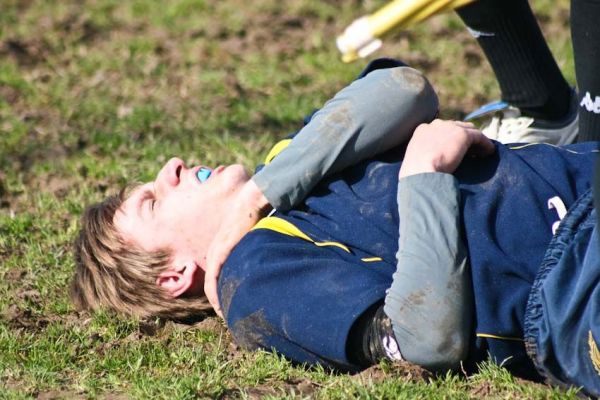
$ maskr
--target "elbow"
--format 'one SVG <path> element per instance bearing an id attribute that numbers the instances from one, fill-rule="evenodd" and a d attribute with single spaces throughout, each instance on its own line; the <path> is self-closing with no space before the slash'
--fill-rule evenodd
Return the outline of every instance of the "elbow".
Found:
<path id="1" fill-rule="evenodd" d="M 420 123 L 432 121 L 438 114 L 439 108 L 439 99 L 432 85 L 422 73 L 415 69 L 410 67 L 398 67 L 387 70 L 388 78 L 392 84 L 390 86 L 395 88 L 391 100 L 398 103 L 397 105 L 398 109 L 405 109 L 417 117 Z"/>
<path id="2" fill-rule="evenodd" d="M 466 359 L 469 347 L 468 339 L 455 332 L 431 348 L 431 355 L 427 361 L 426 359 L 428 365 L 423 365 L 424 367 L 433 371 L 443 372 L 451 370 L 456 370 L 460 367 L 460 363 Z"/>
<path id="3" fill-rule="evenodd" d="M 435 332 L 430 332 L 420 337 L 417 343 L 398 343 L 403 357 L 407 361 L 419 365 L 431 371 L 440 372 L 444 372 L 458 369 L 462 361 L 466 359 L 468 352 L 469 345 L 468 338 L 464 337 L 457 332 L 443 336 L 439 335 L 435 335 Z"/>
<path id="4" fill-rule="evenodd" d="M 470 345 L 470 314 L 465 312 L 460 308 L 445 310 L 440 313 L 433 313 L 418 307 L 402 307 L 398 307 L 394 298 L 386 297 L 387 314 L 390 318 L 395 337 L 403 359 L 414 364 L 421 366 L 431 371 L 442 372 L 459 369 L 461 362 L 467 358 Z"/>

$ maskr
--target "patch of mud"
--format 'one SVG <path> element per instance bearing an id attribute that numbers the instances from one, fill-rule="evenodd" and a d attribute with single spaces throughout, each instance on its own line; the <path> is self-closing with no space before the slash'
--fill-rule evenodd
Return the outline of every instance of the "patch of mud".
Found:
<path id="1" fill-rule="evenodd" d="M 19 193 L 15 193 L 9 190 L 6 183 L 6 174 L 2 171 L 0 171 L 0 208 L 10 208 L 14 201 L 15 201 L 15 197 L 19 195 Z"/>
<path id="2" fill-rule="evenodd" d="M 417 365 L 402 361 L 390 364 L 384 367 L 377 365 L 370 367 L 356 375 L 352 378 L 364 383 L 378 383 L 391 378 L 398 378 L 404 381 L 411 382 L 426 382 L 433 378 L 434 374 L 427 370 Z"/>
<path id="3" fill-rule="evenodd" d="M 226 317 L 229 313 L 229 309 L 234 295 L 241 282 L 236 279 L 228 279 L 222 283 L 221 290 L 221 297 L 220 299 L 223 313 Z"/>
<path id="4" fill-rule="evenodd" d="M 73 179 L 70 177 L 66 177 L 54 174 L 50 176 L 49 175 L 48 179 L 41 182 L 39 188 L 46 192 L 52 193 L 59 199 L 65 198 L 68 193 L 72 188 L 73 184 Z"/>
<path id="5" fill-rule="evenodd" d="M 277 397 L 284 394 L 288 397 L 293 396 L 293 397 L 310 398 L 316 392 L 320 385 L 307 379 L 300 379 L 292 378 L 282 382 L 270 383 L 266 383 L 251 387 L 230 389 L 225 391 L 219 398 L 223 400 L 238 399 L 242 398 L 247 399 L 258 400 L 267 397 Z"/>
<path id="6" fill-rule="evenodd" d="M 487 381 L 482 381 L 473 387 L 469 392 L 469 394 L 475 398 L 488 398 L 493 394 L 494 390 L 493 384 Z"/>
<path id="7" fill-rule="evenodd" d="M 35 399 L 40 400 L 47 400 L 80 399 L 86 399 L 87 397 L 83 395 L 76 392 L 71 391 L 55 390 L 40 392 L 34 395 Z"/>
<path id="8" fill-rule="evenodd" d="M 20 329 L 38 331 L 43 329 L 50 323 L 50 319 L 42 316 L 37 315 L 30 309 L 21 307 L 15 304 L 11 304 L 0 314 L 0 318 L 12 329 Z"/>
<path id="9" fill-rule="evenodd" d="M 4 275 L 3 279 L 8 282 L 13 283 L 20 283 L 26 277 L 27 273 L 25 270 L 17 269 L 12 269 L 8 271 Z"/>
<path id="10" fill-rule="evenodd" d="M 398 69 L 394 69 L 392 73 L 392 77 L 395 81 L 399 83 L 404 87 L 414 92 L 419 92 L 423 90 L 425 86 L 426 82 L 422 74 L 413 69 L 402 68 Z"/>
<path id="11" fill-rule="evenodd" d="M 261 309 L 237 321 L 232 328 L 233 333 L 239 345 L 248 350 L 255 350 L 266 346 L 265 339 L 276 334 L 276 331 L 267 319 L 263 309 Z"/>
<path id="12" fill-rule="evenodd" d="M 519 398 L 519 394 L 508 387 L 501 386 L 495 386 L 493 382 L 484 380 L 474 383 L 470 383 L 469 395 L 473 398 Z M 528 386 L 534 389 L 538 390 L 542 393 L 546 390 L 551 389 L 551 386 L 546 384 L 529 381 L 521 378 L 515 377 L 514 380 L 516 385 L 521 387 Z"/>
<path id="13" fill-rule="evenodd" d="M 203 36 L 210 40 L 219 41 L 227 54 L 233 55 L 237 58 L 243 58 L 246 53 L 259 52 L 266 55 L 275 55 L 285 59 L 303 52 L 322 47 L 324 43 L 313 35 L 306 32 L 319 32 L 324 37 L 334 38 L 339 29 L 333 21 L 325 21 L 315 16 L 303 15 L 292 15 L 281 10 L 270 10 L 269 12 L 249 13 L 246 17 L 244 26 L 233 29 L 222 26 L 207 27 L 202 30 L 198 30 L 193 33 L 194 38 Z"/>
<path id="14" fill-rule="evenodd" d="M 44 62 L 47 60 L 49 53 L 49 44 L 40 38 L 30 38 L 26 39 L 16 38 L 9 38 L 0 42 L 0 58 L 10 58 L 14 60 L 21 66 L 33 66 Z"/>
<path id="15" fill-rule="evenodd" d="M 77 400 L 82 399 L 86 399 L 91 398 L 87 395 L 73 391 L 63 390 L 50 390 L 52 391 L 47 391 L 35 393 L 33 397 L 37 400 L 68 400 L 72 399 Z M 100 400 L 124 400 L 129 399 L 131 397 L 120 394 L 105 394 L 100 396 L 94 397 Z"/>
<path id="16" fill-rule="evenodd" d="M 228 333 L 227 327 L 224 324 L 220 318 L 216 317 L 208 317 L 192 326 L 195 329 L 202 331 L 213 333 L 219 335 L 227 335 Z"/>
<path id="17" fill-rule="evenodd" d="M 10 104 L 17 102 L 17 100 L 21 97 L 21 93 L 18 89 L 8 85 L 0 84 L 0 99 Z"/>

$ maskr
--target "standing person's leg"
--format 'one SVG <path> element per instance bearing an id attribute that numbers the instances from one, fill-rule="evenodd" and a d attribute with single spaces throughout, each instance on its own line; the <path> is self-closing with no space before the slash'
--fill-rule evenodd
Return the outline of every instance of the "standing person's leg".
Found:
<path id="1" fill-rule="evenodd" d="M 482 48 L 492 67 L 500 86 L 503 101 L 510 104 L 515 112 L 505 112 L 505 120 L 498 123 L 515 126 L 509 121 L 524 116 L 515 129 L 524 131 L 504 138 L 501 131 L 491 135 L 502 141 L 548 141 L 561 144 L 572 140 L 576 132 L 576 112 L 571 100 L 572 91 L 562 74 L 548 46 L 527 0 L 479 0 L 456 10 Z"/>
<path id="2" fill-rule="evenodd" d="M 571 31 L 574 51 L 576 75 L 579 92 L 579 134 L 578 141 L 600 140 L 600 0 L 571 0 Z"/>

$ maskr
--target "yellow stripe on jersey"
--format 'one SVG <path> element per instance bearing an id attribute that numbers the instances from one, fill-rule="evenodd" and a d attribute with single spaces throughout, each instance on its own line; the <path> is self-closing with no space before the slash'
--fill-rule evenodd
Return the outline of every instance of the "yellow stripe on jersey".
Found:
<path id="1" fill-rule="evenodd" d="M 521 338 L 511 337 L 500 336 L 491 334 L 481 333 L 477 333 L 476 335 L 477 337 L 488 338 L 503 340 L 518 341 L 523 341 L 525 340 Z"/>
<path id="2" fill-rule="evenodd" d="M 346 246 L 338 242 L 329 241 L 321 242 L 317 242 L 311 238 L 294 225 L 286 220 L 276 217 L 267 217 L 260 220 L 251 230 L 260 229 L 268 229 L 283 234 L 294 237 L 297 237 L 310 242 L 321 247 L 331 246 L 340 248 L 345 251 L 351 253 L 350 249 Z"/>
<path id="3" fill-rule="evenodd" d="M 269 152 L 266 157 L 264 161 L 265 165 L 269 164 L 273 159 L 291 143 L 292 139 L 284 139 L 275 144 Z"/>
<path id="4" fill-rule="evenodd" d="M 380 257 L 365 257 L 367 258 L 362 258 L 361 261 L 366 262 L 375 262 L 384 260 Z"/>

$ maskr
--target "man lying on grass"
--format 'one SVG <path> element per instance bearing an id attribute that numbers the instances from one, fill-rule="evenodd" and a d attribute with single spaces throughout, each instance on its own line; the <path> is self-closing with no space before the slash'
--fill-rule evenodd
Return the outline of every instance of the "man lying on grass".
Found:
<path id="1" fill-rule="evenodd" d="M 292 139 L 277 144 L 263 167 L 251 179 L 241 166 L 188 168 L 178 159 L 172 159 L 160 170 L 155 181 L 126 191 L 87 209 L 76 245 L 77 269 L 71 296 L 80 308 L 108 307 L 127 314 L 183 319 L 209 310 L 217 275 L 221 310 L 236 341 L 248 348 L 274 349 L 298 362 L 316 363 L 354 371 L 385 359 L 403 359 L 439 371 L 457 368 L 461 362 L 466 369 L 488 357 L 520 375 L 539 380 L 540 375 L 558 384 L 581 386 L 589 393 L 600 394 L 600 363 L 598 309 L 599 248 L 589 187 L 597 146 L 591 143 L 561 148 L 542 144 L 507 146 L 492 143 L 469 123 L 433 120 L 437 112 L 437 99 L 429 83 L 417 72 L 386 59 L 371 64 L 359 79 L 340 92 L 310 119 L 309 123 Z M 221 271 L 215 262 L 235 238 L 254 225 L 229 255 Z M 254 224 L 273 205 L 276 211 Z"/>

